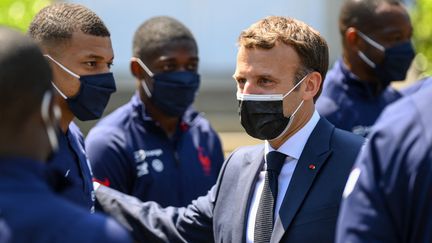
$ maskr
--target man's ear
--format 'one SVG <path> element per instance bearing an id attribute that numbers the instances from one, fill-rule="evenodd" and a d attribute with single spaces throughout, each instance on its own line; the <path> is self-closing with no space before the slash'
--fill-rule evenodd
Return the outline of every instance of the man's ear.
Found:
<path id="1" fill-rule="evenodd" d="M 319 91 L 322 83 L 322 77 L 320 73 L 315 71 L 311 73 L 310 73 L 306 79 L 305 81 L 304 79 L 305 86 L 303 95 L 302 99 L 306 101 L 310 100 L 313 100 L 316 95 Z"/>
<path id="2" fill-rule="evenodd" d="M 345 32 L 344 37 L 346 42 L 349 46 L 356 47 L 358 46 L 359 37 L 358 35 L 358 31 L 357 29 L 353 27 L 349 27 Z"/>
<path id="3" fill-rule="evenodd" d="M 140 80 L 144 79 L 144 76 L 143 71 L 140 65 L 135 60 L 131 60 L 130 63 L 130 69 L 133 76 Z"/>

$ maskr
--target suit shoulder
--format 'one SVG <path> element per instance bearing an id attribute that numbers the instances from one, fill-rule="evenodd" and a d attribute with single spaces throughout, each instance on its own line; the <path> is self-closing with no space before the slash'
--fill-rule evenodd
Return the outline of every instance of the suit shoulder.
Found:
<path id="1" fill-rule="evenodd" d="M 258 144 L 256 145 L 251 145 L 241 146 L 235 149 L 232 153 L 232 155 L 240 156 L 248 154 L 256 153 L 264 149 L 264 144 Z"/>
<path id="2" fill-rule="evenodd" d="M 364 137 L 357 135 L 347 131 L 341 129 L 335 128 L 331 141 L 333 146 L 334 147 L 338 148 L 339 147 L 343 149 L 347 150 L 351 149 L 359 151 L 361 147 L 362 147 L 366 140 Z"/>

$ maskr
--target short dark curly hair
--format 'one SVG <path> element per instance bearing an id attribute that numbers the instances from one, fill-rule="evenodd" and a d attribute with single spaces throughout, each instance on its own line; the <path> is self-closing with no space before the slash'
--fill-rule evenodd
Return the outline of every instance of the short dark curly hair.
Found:
<path id="1" fill-rule="evenodd" d="M 181 42 L 191 43 L 198 53 L 198 47 L 195 39 L 190 30 L 176 19 L 166 16 L 158 16 L 150 19 L 141 24 L 134 34 L 133 43 L 133 55 L 142 59 L 147 60 L 159 54 L 161 50 L 168 48 Z"/>
<path id="2" fill-rule="evenodd" d="M 92 11 L 84 6 L 78 4 L 64 3 L 59 3 L 50 5 L 42 9 L 34 18 L 29 26 L 28 33 L 34 40 L 40 44 L 44 45 L 64 43 L 70 40 L 74 32 L 80 31 L 86 34 L 103 37 L 110 37 L 110 33 L 101 19 Z"/>
<path id="3" fill-rule="evenodd" d="M 345 0 L 341 8 L 339 18 L 339 30 L 342 36 L 345 34 L 346 30 L 350 27 L 354 27 L 360 30 L 365 33 L 367 33 L 366 28 L 373 28 L 374 22 L 375 17 L 376 19 L 376 9 L 380 6 L 385 3 L 392 5 L 402 5 L 401 0 Z"/>

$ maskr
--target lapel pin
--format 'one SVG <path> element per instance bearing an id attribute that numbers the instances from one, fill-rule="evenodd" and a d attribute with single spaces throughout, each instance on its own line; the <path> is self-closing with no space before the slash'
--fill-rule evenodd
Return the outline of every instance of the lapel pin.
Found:
<path id="1" fill-rule="evenodd" d="M 315 170 L 316 168 L 317 167 L 313 164 L 311 164 L 307 167 L 311 170 Z"/>

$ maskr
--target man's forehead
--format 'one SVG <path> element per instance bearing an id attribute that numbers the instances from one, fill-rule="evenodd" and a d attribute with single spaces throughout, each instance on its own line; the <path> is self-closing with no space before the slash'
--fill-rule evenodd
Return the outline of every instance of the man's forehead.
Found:
<path id="1" fill-rule="evenodd" d="M 246 69 L 280 69 L 278 68 L 286 69 L 297 68 L 300 62 L 300 58 L 294 48 L 288 45 L 282 44 L 284 45 L 277 45 L 270 49 L 256 48 L 252 48 L 240 47 L 238 51 L 237 58 L 237 66 Z"/>
<path id="2" fill-rule="evenodd" d="M 107 37 L 98 36 L 82 33 L 81 30 L 73 33 L 71 38 L 67 45 L 65 52 L 72 52 L 76 55 L 90 57 L 101 57 L 105 59 L 112 59 L 113 55 L 113 51 L 110 37 L 106 36 Z"/>

